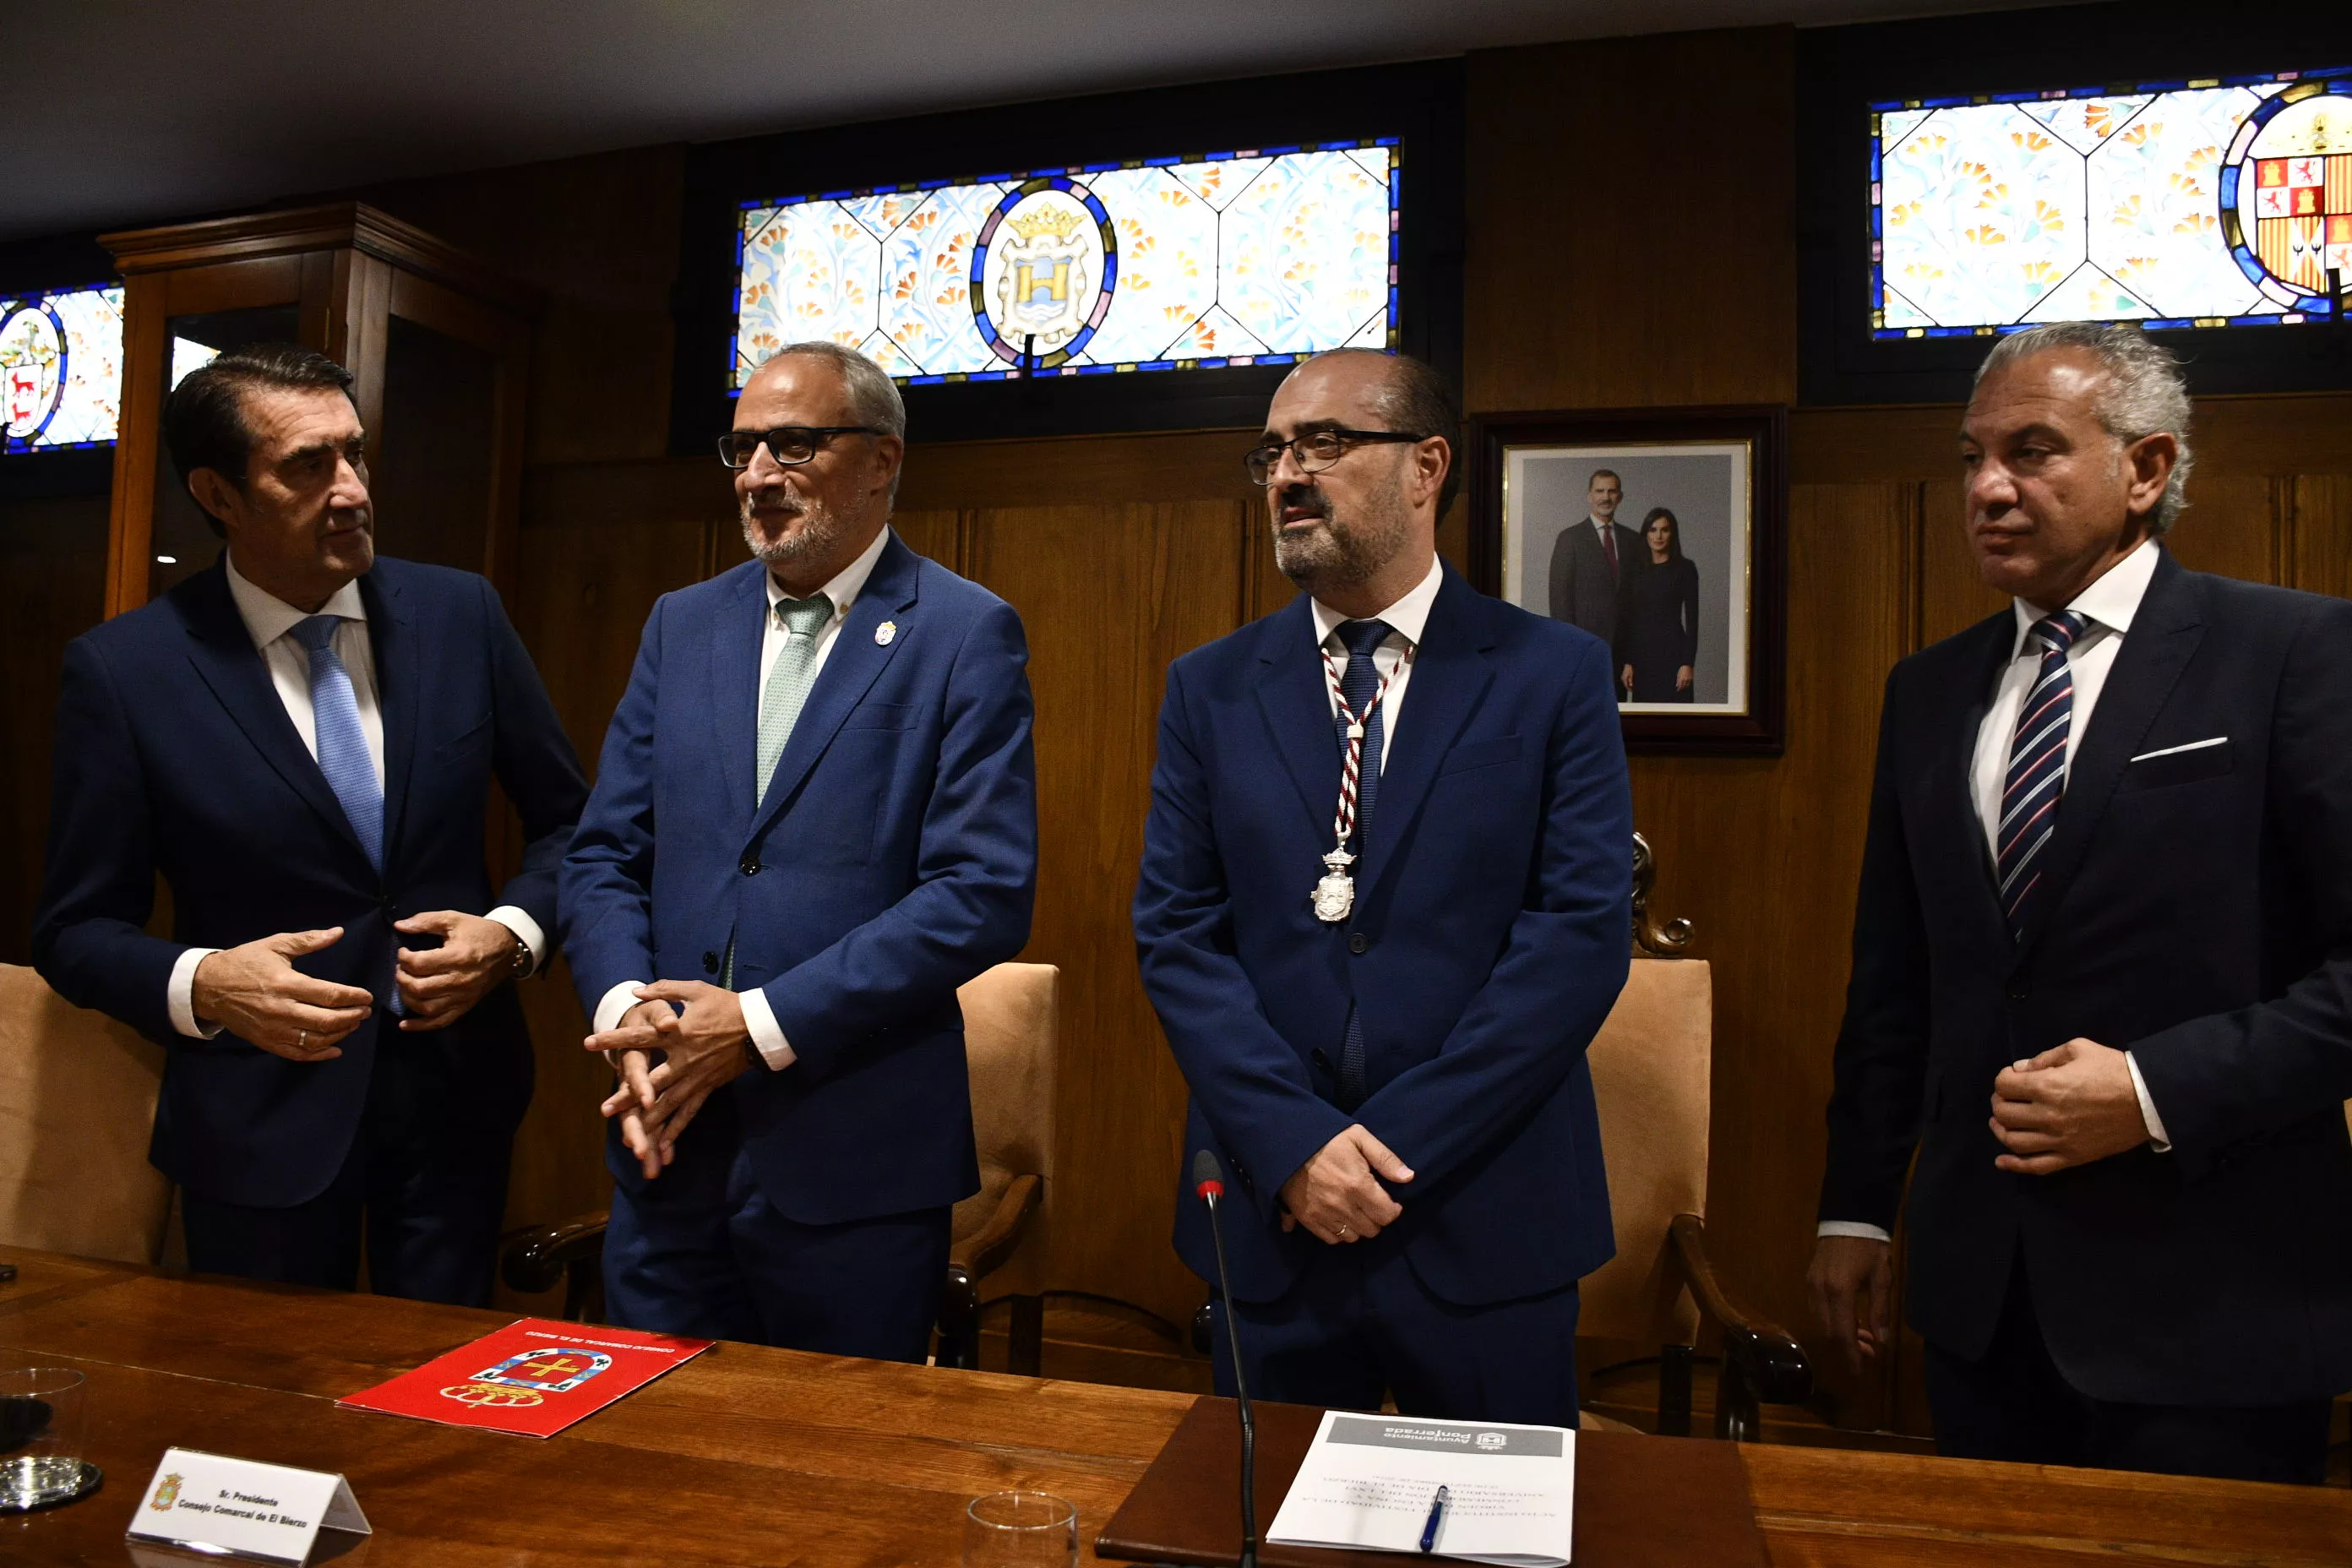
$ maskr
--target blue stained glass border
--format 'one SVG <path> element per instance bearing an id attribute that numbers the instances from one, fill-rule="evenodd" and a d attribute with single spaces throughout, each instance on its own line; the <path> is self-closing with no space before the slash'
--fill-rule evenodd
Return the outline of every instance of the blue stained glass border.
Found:
<path id="1" fill-rule="evenodd" d="M 2239 87 L 2250 88 L 2318 83 L 2332 96 L 2352 97 L 2352 65 L 2305 69 L 2085 86 L 2031 91 L 1880 100 L 1869 103 L 1870 172 L 1868 192 L 1872 247 L 1870 338 L 1876 341 L 1951 337 L 2007 335 L 2033 323 L 2017 322 L 1994 325 L 1883 327 L 1887 294 L 1879 263 L 1883 231 L 1882 114 L 2002 103 L 2042 102 Z M 2352 300 L 2337 300 L 2293 284 L 2281 285 L 2300 298 L 2274 313 L 2208 318 L 2146 318 L 2137 323 L 2145 331 L 2159 331 L 2330 323 L 2352 312 Z M 2240 269 L 2259 286 L 2275 281 L 2238 232 L 2236 217 L 2240 168 L 2225 157 L 2220 175 L 2217 203 L 2228 226 L 2228 252 Z M 2245 121 L 2257 132 L 2290 102 L 2284 91 L 2258 105 Z"/>
<path id="2" fill-rule="evenodd" d="M 0 293 L 0 330 L 24 310 L 37 309 L 47 318 L 60 345 L 58 388 L 40 423 L 29 435 L 0 437 L 0 456 L 12 457 L 37 453 L 90 449 L 116 445 L 120 436 L 66 442 L 43 443 L 39 438 L 64 407 L 70 372 L 70 335 L 53 301 L 63 296 L 121 289 L 121 281 L 111 279 Z"/>
<path id="3" fill-rule="evenodd" d="M 1389 154 L 1389 255 L 1385 352 L 1397 353 L 1400 338 L 1400 291 L 1402 137 L 1391 135 L 1075 164 L 1058 164 L 1028 171 L 923 179 L 889 184 L 738 201 L 737 212 L 773 211 L 817 201 L 854 200 L 883 195 L 926 193 L 966 184 L 1018 184 L 988 220 L 987 235 L 1029 186 L 1079 190 L 1074 177 L 1126 169 L 1157 168 L 1299 153 L 1386 149 Z M 1200 368 L 1232 368 L 1297 363 L 1306 355 L 1287 353 L 1070 366 L 1061 362 L 1082 350 L 1100 324 L 1100 315 L 1055 355 L 1040 356 L 1034 374 L 1108 374 Z M 911 374 L 893 377 L 901 385 L 928 385 L 1022 378 L 1017 352 L 1008 355 L 986 320 L 975 288 L 971 298 L 984 344 L 1017 363 L 1004 370 Z M 737 282 L 730 295 L 730 314 L 737 322 L 727 337 L 727 398 L 740 398 L 741 389 L 732 384 L 740 358 L 741 279 L 745 241 L 744 224 L 735 224 L 733 270 Z M 1117 260 L 1115 236 L 1101 201 L 1087 189 L 1084 198 L 1104 230 L 1106 265 L 1102 287 L 1106 292 L 1115 285 Z M 985 237 L 976 245 L 971 279 L 976 284 L 986 246 Z"/>

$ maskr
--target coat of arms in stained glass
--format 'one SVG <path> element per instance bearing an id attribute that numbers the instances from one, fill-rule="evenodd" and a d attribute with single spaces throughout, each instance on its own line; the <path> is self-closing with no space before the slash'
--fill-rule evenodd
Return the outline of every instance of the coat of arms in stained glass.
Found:
<path id="1" fill-rule="evenodd" d="M 1985 335 L 2057 319 L 2135 320 L 2152 329 L 2279 324 L 2339 319 L 2352 270 L 2352 68 L 2144 84 L 2135 89 L 2078 89 L 1874 104 L 1871 165 L 1873 336 L 1883 338 Z"/>
<path id="2" fill-rule="evenodd" d="M 740 232 L 732 389 L 784 342 L 818 338 L 861 349 L 908 384 L 1282 363 L 1341 345 L 1394 348 L 1397 337 L 1398 169 L 1395 137 L 1109 163 L 745 204 Z"/>
<path id="3" fill-rule="evenodd" d="M 102 445 L 117 438 L 122 381 L 122 295 L 120 286 L 103 285 L 16 297 L 0 296 L 0 453 Z"/>

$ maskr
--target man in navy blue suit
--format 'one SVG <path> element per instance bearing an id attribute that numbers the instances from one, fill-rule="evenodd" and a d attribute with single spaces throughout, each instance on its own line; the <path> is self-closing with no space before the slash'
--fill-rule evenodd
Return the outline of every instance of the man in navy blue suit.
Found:
<path id="1" fill-rule="evenodd" d="M 2352 1384 L 2352 1153 L 2343 1112 L 2352 1074 L 2352 604 L 2183 570 L 2161 543 L 2185 503 L 2190 403 L 2173 357 L 2127 323 L 2042 325 L 2002 339 L 1986 358 L 1959 433 L 1969 538 L 1982 579 L 2013 601 L 1986 621 L 1902 660 L 1886 681 L 1810 1287 L 1825 1330 L 1854 1361 L 1887 1346 L 1892 1229 L 1907 1206 L 1906 1312 L 1926 1342 L 1926 1384 L 1939 1451 L 1961 1457 L 2316 1484 L 2326 1474 L 2332 1397 Z"/>
<path id="2" fill-rule="evenodd" d="M 613 1321 L 630 1326 L 887 1359 L 923 1360 L 945 1273 L 951 1205 L 979 1189 L 957 987 L 1024 945 L 1034 900 L 1035 801 L 1025 642 L 1018 616 L 994 595 L 910 552 L 887 526 L 904 452 L 904 405 L 886 372 L 856 352 L 817 342 L 782 349 L 742 389 L 731 433 L 720 438 L 754 561 L 657 603 L 606 741 L 596 787 L 562 872 L 567 952 L 595 1030 L 586 1046 L 613 1055 L 625 1080 L 605 1105 L 614 1195 L 604 1255 Z"/>
<path id="3" fill-rule="evenodd" d="M 531 1091 L 531 1053 L 510 978 L 536 969 L 555 923 L 555 869 L 586 791 L 575 756 L 493 588 L 477 574 L 376 557 L 362 429 L 346 370 L 314 352 L 282 344 L 232 352 L 186 377 L 167 400 L 163 434 L 189 491 L 227 542 L 217 564 L 68 647 L 60 699 L 47 879 L 33 936 L 37 967 L 67 999 L 120 1017 L 168 1047 L 150 1158 L 180 1185 L 188 1258 L 194 1269 L 346 1289 L 355 1284 L 364 1227 L 370 1283 L 377 1293 L 488 1305 L 513 1133 Z M 523 866 L 493 900 L 485 866 L 485 816 L 494 774 L 524 823 Z M 145 932 L 159 872 L 173 890 L 173 937 Z"/>
<path id="4" fill-rule="evenodd" d="M 1192 1094 L 1187 1147 L 1217 1149 L 1234 1184 L 1225 1226 L 1238 1324 L 1230 1324 L 1254 1390 L 1276 1400 L 1376 1409 L 1388 1393 L 1405 1414 L 1575 1425 L 1577 1281 L 1614 1252 L 1587 1048 L 1627 975 L 1632 814 L 1606 645 L 1586 632 L 1477 595 L 1433 552 L 1457 421 L 1443 381 L 1412 359 L 1351 350 L 1314 358 L 1282 384 L 1248 467 L 1266 490 L 1276 563 L 1305 592 L 1286 609 L 1176 660 L 1169 674 L 1134 920 L 1145 983 Z M 1215 1278 L 1201 1205 L 1181 1202 L 1176 1247 L 1197 1274 Z"/>

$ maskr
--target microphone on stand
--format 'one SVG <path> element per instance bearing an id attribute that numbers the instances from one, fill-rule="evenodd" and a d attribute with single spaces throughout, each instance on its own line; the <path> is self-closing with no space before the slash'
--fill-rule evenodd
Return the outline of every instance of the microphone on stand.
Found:
<path id="1" fill-rule="evenodd" d="M 1255 1504 L 1255 1425 L 1237 1344 L 1237 1330 L 1219 1216 L 1220 1201 L 1223 1191 L 1222 1166 L 1213 1152 L 1204 1148 L 1195 1152 L 1192 1173 L 1196 1193 L 1208 1211 L 1237 1398 L 1241 1436 L 1240 1500 L 1242 1537 L 1239 1568 L 1256 1568 L 1257 1542 Z"/>

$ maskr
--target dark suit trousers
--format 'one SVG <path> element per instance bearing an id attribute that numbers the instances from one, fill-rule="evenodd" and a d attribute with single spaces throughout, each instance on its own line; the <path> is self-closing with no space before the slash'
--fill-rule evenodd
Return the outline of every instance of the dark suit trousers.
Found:
<path id="1" fill-rule="evenodd" d="M 508 1181 L 511 1136 L 453 1130 L 447 1117 L 466 1088 L 451 1081 L 438 1037 L 401 1035 L 387 1018 L 377 1042 L 362 1122 L 341 1170 L 320 1196 L 289 1208 L 260 1208 L 223 1202 L 184 1189 L 182 1205 L 189 1263 L 194 1270 L 349 1290 L 355 1287 L 363 1244 L 371 1289 L 376 1294 L 470 1306 L 489 1306 Z"/>
<path id="2" fill-rule="evenodd" d="M 732 1096 L 724 1089 L 712 1096 L 678 1142 L 674 1163 L 652 1182 L 644 1181 L 614 1131 L 608 1135 L 608 1164 L 617 1177 L 604 1252 L 607 1314 L 615 1325 L 658 1332 L 733 1340 L 827 1353 L 915 1363 L 926 1360 L 944 1285 L 952 1209 L 944 1207 L 834 1225 L 805 1225 L 782 1215 L 758 1188 L 740 1136 Z"/>
<path id="3" fill-rule="evenodd" d="M 1580 1298 L 1574 1285 L 1535 1298 L 1478 1307 L 1455 1306 L 1429 1292 L 1399 1248 L 1380 1237 L 1320 1249 L 1291 1290 L 1270 1303 L 1236 1302 L 1242 1357 L 1253 1398 L 1376 1412 L 1391 1394 L 1401 1414 L 1417 1416 L 1576 1426 L 1577 1399 L 1574 1341 Z M 1226 1325 L 1220 1300 L 1213 1310 L 1216 1392 L 1230 1397 L 1234 1394 Z"/>
<path id="4" fill-rule="evenodd" d="M 2331 1410 L 2326 1399 L 2245 1408 L 2114 1404 L 2083 1395 L 2065 1382 L 2048 1352 L 2036 1317 L 2022 1253 L 2012 1259 L 2009 1291 L 1992 1342 L 1982 1361 L 1971 1362 L 1928 1343 L 1924 1370 L 1939 1455 L 1953 1457 L 2299 1484 L 2324 1483 Z"/>

